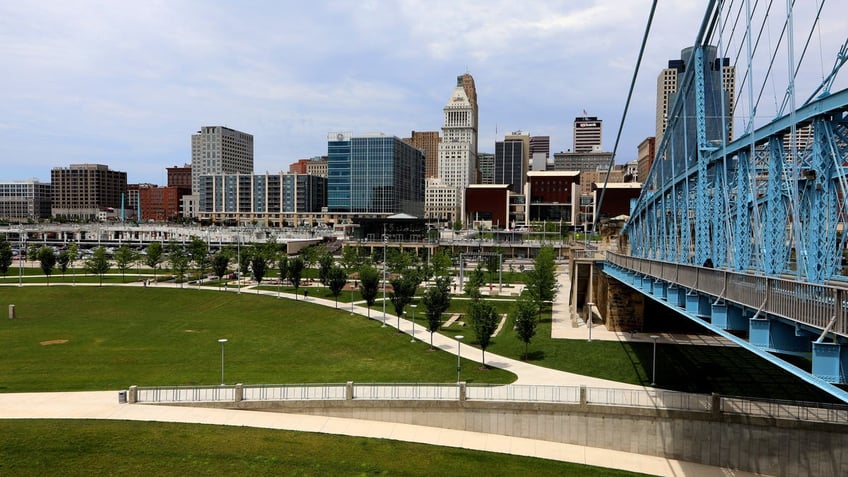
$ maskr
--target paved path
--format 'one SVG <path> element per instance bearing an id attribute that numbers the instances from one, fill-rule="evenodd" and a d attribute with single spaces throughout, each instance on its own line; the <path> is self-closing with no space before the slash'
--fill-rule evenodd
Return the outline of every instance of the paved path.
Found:
<path id="1" fill-rule="evenodd" d="M 757 475 L 671 459 L 582 446 L 522 438 L 405 424 L 310 415 L 218 409 L 134 404 L 118 404 L 116 391 L 91 392 L 0 394 L 0 419 L 52 418 L 57 419 L 103 419 L 166 422 L 197 423 L 277 429 L 386 439 L 527 456 L 665 476 L 705 477 L 710 476 L 737 476 L 744 477 Z"/>

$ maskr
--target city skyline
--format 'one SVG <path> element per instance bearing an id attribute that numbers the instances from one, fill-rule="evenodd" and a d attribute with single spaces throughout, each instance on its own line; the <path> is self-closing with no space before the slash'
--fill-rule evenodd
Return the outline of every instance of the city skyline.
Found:
<path id="1" fill-rule="evenodd" d="M 381 132 L 402 138 L 414 131 L 435 131 L 441 128 L 442 110 L 456 77 L 468 71 L 475 78 L 479 99 L 479 152 L 494 152 L 495 142 L 516 129 L 551 137 L 551 153 L 571 149 L 572 121 L 586 112 L 606 122 L 603 149 L 612 151 L 650 4 L 649 0 L 606 1 L 574 6 L 572 2 L 529 2 L 521 8 L 506 2 L 462 2 L 325 3 L 251 2 L 236 8 L 224 3 L 164 2 L 160 4 L 10 3 L 0 6 L 0 48 L 10 74 L 0 79 L 5 115 L 0 121 L 0 159 L 4 167 L 3 180 L 37 179 L 49 183 L 50 168 L 84 163 L 105 164 L 115 170 L 126 171 L 131 182 L 167 183 L 165 168 L 191 162 L 191 135 L 204 125 L 223 125 L 255 136 L 254 173 L 285 171 L 295 160 L 325 154 L 328 131 Z M 615 162 L 635 160 L 637 144 L 654 133 L 657 73 L 690 42 L 703 14 L 702 2 L 686 1 L 658 7 L 629 116 Z M 844 31 L 844 23 L 824 10 L 823 46 L 830 47 Z M 827 74 L 836 52 L 825 49 L 820 53 L 823 73 Z M 803 97 L 815 84 L 798 84 Z M 834 91 L 845 83 L 839 77 Z"/>

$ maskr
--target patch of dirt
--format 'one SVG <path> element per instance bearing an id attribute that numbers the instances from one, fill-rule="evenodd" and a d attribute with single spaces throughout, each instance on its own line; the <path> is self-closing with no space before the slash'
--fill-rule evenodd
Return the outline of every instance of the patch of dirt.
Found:
<path id="1" fill-rule="evenodd" d="M 59 344 L 64 344 L 68 342 L 68 340 L 64 339 L 58 339 L 56 340 L 52 340 L 42 341 L 41 340 L 40 345 L 45 346 Z"/>

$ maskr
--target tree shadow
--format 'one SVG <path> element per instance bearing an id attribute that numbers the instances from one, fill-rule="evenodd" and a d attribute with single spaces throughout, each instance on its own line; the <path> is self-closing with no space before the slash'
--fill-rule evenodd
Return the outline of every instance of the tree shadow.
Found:
<path id="1" fill-rule="evenodd" d="M 533 351 L 529 351 L 524 357 L 523 361 L 541 361 L 545 359 L 546 355 L 543 350 L 537 350 Z"/>

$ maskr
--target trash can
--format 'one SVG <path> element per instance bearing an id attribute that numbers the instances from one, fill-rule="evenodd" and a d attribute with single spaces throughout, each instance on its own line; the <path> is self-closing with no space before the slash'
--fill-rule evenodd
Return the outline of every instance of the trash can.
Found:
<path id="1" fill-rule="evenodd" d="M 10 304 L 8 308 L 8 318 L 11 319 L 16 319 L 15 306 L 14 304 Z"/>
<path id="2" fill-rule="evenodd" d="M 118 400 L 119 404 L 126 404 L 127 402 L 127 391 L 119 391 L 118 394 Z"/>

